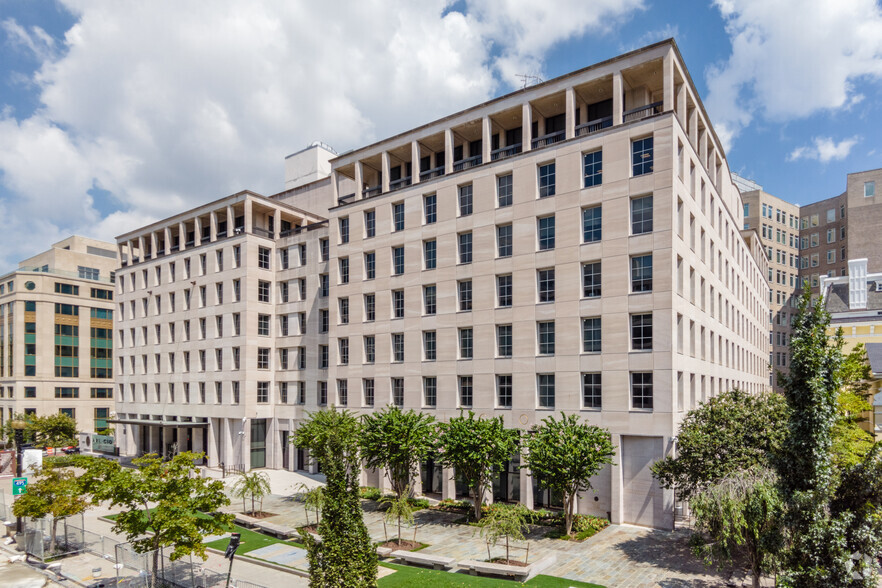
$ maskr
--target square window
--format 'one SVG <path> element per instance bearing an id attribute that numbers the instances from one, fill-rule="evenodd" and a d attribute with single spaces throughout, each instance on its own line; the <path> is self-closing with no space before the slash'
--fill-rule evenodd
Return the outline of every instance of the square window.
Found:
<path id="1" fill-rule="evenodd" d="M 632 142 L 632 175 L 636 177 L 642 175 L 652 173 L 653 169 L 653 137 L 648 137 L 643 139 L 639 139 Z"/>
<path id="2" fill-rule="evenodd" d="M 598 409 L 602 408 L 601 384 L 601 373 L 582 373 L 583 397 L 583 408 L 589 409 Z"/>
<path id="3" fill-rule="evenodd" d="M 264 381 L 257 383 L 257 403 L 267 403 L 269 400 L 269 382 Z"/>
<path id="4" fill-rule="evenodd" d="M 264 314 L 258 314 L 258 336 L 270 336 L 270 315 Z"/>
<path id="5" fill-rule="evenodd" d="M 498 207 L 504 207 L 511 206 L 513 201 L 513 177 L 511 173 L 503 176 L 497 176 L 497 189 Z"/>
<path id="6" fill-rule="evenodd" d="M 584 187 L 587 188 L 600 185 L 602 184 L 602 151 L 598 150 L 583 155 Z"/>
<path id="7" fill-rule="evenodd" d="M 458 234 L 458 242 L 459 264 L 467 264 L 472 262 L 472 233 L 470 232 Z"/>
<path id="8" fill-rule="evenodd" d="M 513 286 L 512 275 L 508 274 L 509 275 L 503 275 L 497 276 L 497 287 L 498 307 L 511 307 L 513 302 Z"/>
<path id="9" fill-rule="evenodd" d="M 269 369 L 270 348 L 258 348 L 257 353 L 257 369 Z M 200 364 L 203 361 L 200 356 Z"/>
<path id="10" fill-rule="evenodd" d="M 875 197 L 875 181 L 864 182 L 864 197 Z"/>
<path id="11" fill-rule="evenodd" d="M 424 210 L 425 224 L 434 224 L 437 220 L 437 198 L 435 194 L 431 194 L 424 197 Z"/>
<path id="12" fill-rule="evenodd" d="M 349 309 L 349 298 L 340 298 L 338 301 L 338 305 L 340 324 L 348 324 L 350 316 Z"/>
<path id="13" fill-rule="evenodd" d="M 583 243 L 599 242 L 602 237 L 602 207 L 598 205 L 589 208 L 583 209 L 582 213 L 583 229 Z"/>
<path id="14" fill-rule="evenodd" d="M 653 228 L 653 197 L 649 196 L 631 199 L 631 235 L 637 235 L 652 232 Z"/>
<path id="15" fill-rule="evenodd" d="M 653 385 L 651 372 L 631 372 L 631 403 L 633 409 L 650 410 L 653 408 Z"/>
<path id="16" fill-rule="evenodd" d="M 601 294 L 601 262 L 584 263 L 582 267 L 583 279 L 583 297 L 589 298 L 592 297 L 599 297 Z"/>
<path id="17" fill-rule="evenodd" d="M 554 355 L 555 351 L 555 325 L 554 321 L 543 321 L 537 323 L 538 350 L 540 355 Z"/>
<path id="18" fill-rule="evenodd" d="M 636 314 L 631 316 L 631 349 L 635 351 L 643 351 L 652 350 L 652 314 Z"/>
<path id="19" fill-rule="evenodd" d="M 652 292 L 652 253 L 647 255 L 635 256 L 631 257 L 631 293 Z"/>
<path id="20" fill-rule="evenodd" d="M 261 280 L 258 283 L 258 302 L 270 302 L 270 282 Z"/>
<path id="21" fill-rule="evenodd" d="M 583 352 L 588 353 L 599 353 L 601 350 L 601 317 L 582 318 L 583 344 Z"/>
<path id="22" fill-rule="evenodd" d="M 540 251 L 555 249 L 555 216 L 549 216 L 537 219 L 538 243 L 538 247 Z"/>
<path id="23" fill-rule="evenodd" d="M 464 216 L 471 215 L 473 211 L 473 188 L 471 184 L 459 186 L 459 212 L 460 216 Z"/>
<path id="24" fill-rule="evenodd" d="M 363 388 L 364 406 L 374 406 L 374 379 L 363 379 Z"/>
<path id="25" fill-rule="evenodd" d="M 513 250 L 513 228 L 511 224 L 507 224 L 505 225 L 500 225 L 496 227 L 497 237 L 497 257 L 511 257 Z"/>
<path id="26" fill-rule="evenodd" d="M 511 375 L 497 375 L 496 378 L 497 406 L 501 408 L 508 408 L 512 406 L 513 392 L 513 383 Z"/>
<path id="27" fill-rule="evenodd" d="M 538 374 L 537 377 L 538 406 L 541 408 L 554 408 L 555 404 L 555 374 Z"/>
<path id="28" fill-rule="evenodd" d="M 549 197 L 555 194 L 556 179 L 555 164 L 556 163 L 552 162 L 551 163 L 540 165 L 538 169 L 538 189 L 540 198 Z"/>
<path id="29" fill-rule="evenodd" d="M 538 286 L 538 302 L 553 302 L 555 299 L 555 272 L 554 268 L 537 270 Z"/>
<path id="30" fill-rule="evenodd" d="M 424 248 L 425 270 L 436 269 L 437 257 L 437 243 L 435 239 L 424 241 Z"/>

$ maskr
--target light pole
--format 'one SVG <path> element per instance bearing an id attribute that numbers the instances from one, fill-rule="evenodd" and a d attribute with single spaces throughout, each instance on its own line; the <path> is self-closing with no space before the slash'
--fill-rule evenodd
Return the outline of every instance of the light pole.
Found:
<path id="1" fill-rule="evenodd" d="M 16 448 L 16 476 L 20 478 L 23 472 L 22 455 L 22 447 L 24 443 L 24 431 L 27 426 L 27 422 L 20 420 L 14 420 L 10 422 L 10 426 L 14 431 L 14 437 Z M 16 534 L 22 534 L 22 517 L 18 516 L 16 520 Z"/>

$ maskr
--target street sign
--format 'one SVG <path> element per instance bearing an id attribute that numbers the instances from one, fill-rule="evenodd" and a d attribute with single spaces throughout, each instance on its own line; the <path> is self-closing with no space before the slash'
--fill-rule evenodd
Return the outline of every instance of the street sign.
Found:
<path id="1" fill-rule="evenodd" d="M 28 479 L 25 477 L 19 477 L 17 478 L 13 478 L 12 492 L 13 496 L 22 495 L 26 494 L 27 492 Z"/>

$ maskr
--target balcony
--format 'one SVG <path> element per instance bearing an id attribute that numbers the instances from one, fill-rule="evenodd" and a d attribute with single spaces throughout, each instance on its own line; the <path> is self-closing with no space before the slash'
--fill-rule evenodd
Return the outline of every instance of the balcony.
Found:
<path id="1" fill-rule="evenodd" d="M 377 185 L 364 189 L 363 194 L 363 198 L 369 198 L 377 196 L 381 194 L 382 190 L 382 185 Z"/>
<path id="2" fill-rule="evenodd" d="M 340 205 L 348 203 L 354 201 L 355 197 L 355 193 L 352 193 L 341 196 L 338 197 L 338 205 Z"/>
<path id="3" fill-rule="evenodd" d="M 623 113 L 623 122 L 631 122 L 640 120 L 657 114 L 661 114 L 663 109 L 663 102 L 656 102 L 648 105 L 635 108 L 627 111 Z"/>
<path id="4" fill-rule="evenodd" d="M 432 179 L 438 177 L 443 176 L 445 172 L 444 165 L 437 167 L 424 171 L 420 172 L 420 180 L 422 181 Z"/>
<path id="5" fill-rule="evenodd" d="M 453 171 L 462 171 L 482 164 L 482 155 L 478 155 L 460 160 L 453 163 Z"/>
<path id="6" fill-rule="evenodd" d="M 533 149 L 540 149 L 562 141 L 565 139 L 565 131 L 562 130 L 547 134 L 532 140 L 531 145 Z"/>
<path id="7" fill-rule="evenodd" d="M 267 237 L 273 240 L 274 236 L 274 232 L 260 227 L 252 227 L 252 234 Z"/>
<path id="8" fill-rule="evenodd" d="M 522 152 L 522 143 L 518 143 L 491 151 L 491 161 L 496 161 L 504 159 L 520 153 Z"/>
<path id="9" fill-rule="evenodd" d="M 599 131 L 603 129 L 611 127 L 613 124 L 613 119 L 611 115 L 597 120 L 592 121 L 579 125 L 575 129 L 575 133 L 576 137 L 585 136 Z"/>
<path id="10" fill-rule="evenodd" d="M 412 177 L 408 176 L 394 181 L 391 181 L 389 187 L 389 192 L 394 191 L 402 188 L 411 185 L 412 181 Z"/>

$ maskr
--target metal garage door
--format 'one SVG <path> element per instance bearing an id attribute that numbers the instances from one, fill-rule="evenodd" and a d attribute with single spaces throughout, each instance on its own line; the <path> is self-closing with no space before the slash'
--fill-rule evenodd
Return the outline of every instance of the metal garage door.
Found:
<path id="1" fill-rule="evenodd" d="M 649 468 L 653 462 L 663 458 L 663 438 L 657 437 L 622 436 L 621 441 L 621 451 L 623 486 L 623 522 L 638 525 L 665 528 L 666 522 L 663 491 L 653 477 Z"/>

